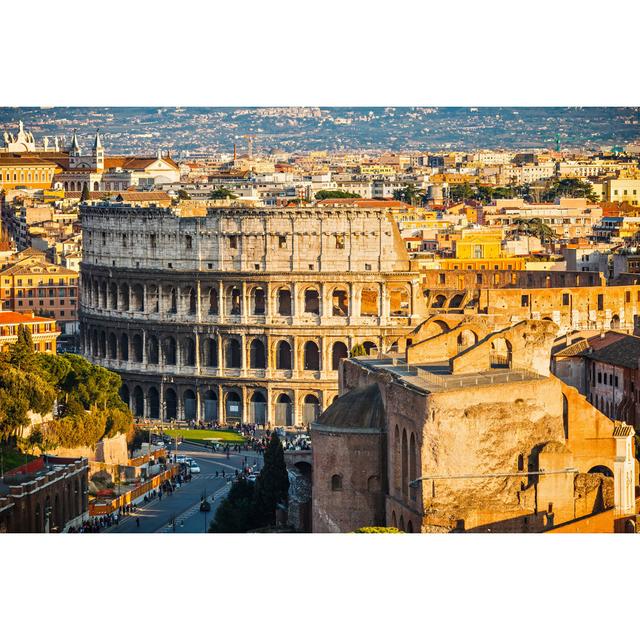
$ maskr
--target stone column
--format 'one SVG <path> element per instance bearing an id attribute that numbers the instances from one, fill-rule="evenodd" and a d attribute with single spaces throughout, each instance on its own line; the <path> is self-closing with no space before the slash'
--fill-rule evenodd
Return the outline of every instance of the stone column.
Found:
<path id="1" fill-rule="evenodd" d="M 202 322 L 202 315 L 201 292 L 201 284 L 199 278 L 196 283 L 196 316 L 197 322 Z"/>
<path id="2" fill-rule="evenodd" d="M 224 283 L 221 281 L 219 281 L 218 286 L 218 314 L 219 318 L 223 318 L 225 315 L 225 292 Z"/>
<path id="3" fill-rule="evenodd" d="M 179 389 L 176 393 L 177 398 L 176 417 L 177 420 L 183 420 L 184 417 L 183 395 Z"/>
<path id="4" fill-rule="evenodd" d="M 219 371 L 223 371 L 225 363 L 223 359 L 223 337 L 219 332 L 217 335 L 217 339 L 216 344 L 217 342 L 218 362 L 218 367 Z"/>
<path id="5" fill-rule="evenodd" d="M 292 282 L 290 286 L 291 296 L 291 315 L 295 324 L 298 319 L 299 315 L 298 308 L 299 308 L 298 303 L 298 298 L 297 300 L 298 292 L 297 287 L 295 282 Z"/>
<path id="6" fill-rule="evenodd" d="M 148 358 L 147 357 L 147 342 L 146 337 L 147 333 L 145 329 L 143 329 L 142 336 L 142 364 L 146 366 Z"/>
<path id="7" fill-rule="evenodd" d="M 247 295 L 246 283 L 244 280 L 241 284 L 241 321 L 243 324 L 247 324 L 247 317 L 249 314 Z"/>
<path id="8" fill-rule="evenodd" d="M 202 414 L 201 405 L 201 400 L 200 387 L 196 385 L 195 391 L 196 401 L 196 421 L 200 422 Z"/>
<path id="9" fill-rule="evenodd" d="M 195 354 L 195 366 L 197 375 L 200 375 L 201 371 L 200 343 L 200 334 L 196 331 L 194 332 Z"/>
<path id="10" fill-rule="evenodd" d="M 248 416 L 249 414 L 247 396 L 247 387 L 243 384 L 241 387 L 242 402 L 241 423 L 248 422 Z"/>
<path id="11" fill-rule="evenodd" d="M 381 323 L 387 323 L 390 317 L 390 303 L 389 294 L 386 283 L 381 283 L 381 294 L 380 298 L 381 302 L 381 315 L 380 317 Z"/>
<path id="12" fill-rule="evenodd" d="M 240 361 L 241 375 L 243 376 L 247 376 L 248 359 L 247 355 L 247 341 L 245 333 L 243 332 L 240 337 L 241 346 L 240 344 L 241 363 Z"/>
<path id="13" fill-rule="evenodd" d="M 147 314 L 149 313 L 147 287 L 147 283 L 143 284 L 143 292 L 142 307 L 143 307 L 142 311 Z"/>
<path id="14" fill-rule="evenodd" d="M 221 425 L 225 421 L 224 402 L 224 390 L 222 385 L 218 385 L 217 393 L 218 405 L 218 421 Z"/>
<path id="15" fill-rule="evenodd" d="M 326 285 L 323 281 L 320 285 L 320 305 L 321 303 L 320 314 L 321 318 L 328 318 L 331 305 L 329 303 L 327 299 L 328 291 L 331 288 Z"/>

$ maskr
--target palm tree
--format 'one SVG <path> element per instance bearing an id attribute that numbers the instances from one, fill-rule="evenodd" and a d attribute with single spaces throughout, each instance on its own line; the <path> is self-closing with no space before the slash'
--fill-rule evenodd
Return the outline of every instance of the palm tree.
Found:
<path id="1" fill-rule="evenodd" d="M 405 184 L 403 188 L 397 189 L 393 192 L 394 197 L 397 199 L 412 205 L 422 203 L 427 194 L 422 190 L 418 190 L 413 184 Z"/>

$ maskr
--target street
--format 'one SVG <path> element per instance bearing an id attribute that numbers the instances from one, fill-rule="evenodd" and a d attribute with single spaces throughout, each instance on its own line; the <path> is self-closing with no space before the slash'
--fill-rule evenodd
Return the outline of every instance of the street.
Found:
<path id="1" fill-rule="evenodd" d="M 109 529 L 108 533 L 204 533 L 215 514 L 215 510 L 226 494 L 231 485 L 228 478 L 235 478 L 235 469 L 242 470 L 246 456 L 249 466 L 258 462 L 258 468 L 262 467 L 262 456 L 252 451 L 243 451 L 239 454 L 232 452 L 228 460 L 225 453 L 213 453 L 191 443 L 184 443 L 178 446 L 178 453 L 194 459 L 200 467 L 201 473 L 192 475 L 192 480 L 184 484 L 172 494 L 163 494 L 162 500 L 156 499 L 146 505 L 139 506 L 135 514 L 122 518 L 119 524 Z M 199 507 L 203 491 L 211 502 L 211 512 L 200 512 Z M 174 517 L 176 523 L 174 528 L 172 524 Z M 221 475 L 224 469 L 226 478 Z M 220 476 L 214 476 L 217 470 Z M 139 518 L 139 527 L 135 522 Z"/>

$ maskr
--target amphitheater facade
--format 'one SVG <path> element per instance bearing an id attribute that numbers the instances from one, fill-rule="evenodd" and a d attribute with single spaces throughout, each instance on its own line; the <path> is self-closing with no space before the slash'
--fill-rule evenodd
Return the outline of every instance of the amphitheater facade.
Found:
<path id="1" fill-rule="evenodd" d="M 332 402 L 338 391 L 338 364 L 357 343 L 369 350 L 389 351 L 424 317 L 423 300 L 418 274 L 410 271 L 408 258 L 389 211 L 338 206 L 290 208 L 211 208 L 199 215 L 187 215 L 178 208 L 138 207 L 112 203 L 82 205 L 83 257 L 81 268 L 81 347 L 85 357 L 122 375 L 122 396 L 135 415 L 148 418 L 288 425 L 309 424 Z"/>

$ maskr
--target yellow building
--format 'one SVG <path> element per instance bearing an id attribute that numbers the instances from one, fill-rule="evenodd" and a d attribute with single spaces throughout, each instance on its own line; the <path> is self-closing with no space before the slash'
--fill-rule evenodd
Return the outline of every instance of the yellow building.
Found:
<path id="1" fill-rule="evenodd" d="M 57 163 L 37 157 L 29 156 L 21 157 L 15 154 L 0 155 L 0 189 L 8 191 L 17 187 L 25 187 L 31 189 L 47 189 L 51 188 L 54 176 L 58 167 Z"/>
<path id="2" fill-rule="evenodd" d="M 57 349 L 57 339 L 60 333 L 57 329 L 55 320 L 48 318 L 37 316 L 32 312 L 28 313 L 19 313 L 11 311 L 0 311 L 0 352 L 8 351 L 10 345 L 17 342 L 19 326 L 22 325 L 26 326 L 30 331 L 34 345 L 35 351 L 45 353 L 56 353 Z"/>
<path id="3" fill-rule="evenodd" d="M 606 199 L 611 202 L 625 202 L 634 206 L 638 206 L 640 202 L 640 176 L 621 177 L 606 179 L 604 182 Z"/>
<path id="4" fill-rule="evenodd" d="M 465 229 L 455 243 L 455 258 L 440 259 L 440 269 L 465 270 L 524 270 L 525 258 L 509 256 L 502 249 L 503 229 Z"/>

